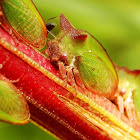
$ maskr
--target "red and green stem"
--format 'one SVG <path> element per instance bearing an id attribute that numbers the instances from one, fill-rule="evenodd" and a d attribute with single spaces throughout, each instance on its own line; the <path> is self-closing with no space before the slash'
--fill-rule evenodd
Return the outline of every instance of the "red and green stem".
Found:
<path id="1" fill-rule="evenodd" d="M 131 128 L 129 124 L 129 120 L 124 116 L 119 113 L 114 105 L 108 100 L 96 95 L 92 95 L 88 97 L 79 92 L 75 98 L 73 88 L 69 86 L 66 88 L 63 81 L 59 79 L 57 71 L 46 57 L 31 47 L 22 43 L 14 38 L 6 32 L 0 27 L 0 63 L 4 66 L 0 69 L 0 73 L 6 77 L 11 80 L 15 80 L 19 79 L 14 85 L 22 92 L 29 105 L 31 116 L 31 120 L 45 130 L 49 130 L 53 134 L 62 139 L 102 139 L 125 138 L 123 137 L 132 138 L 140 138 L 140 134 L 136 131 L 140 131 L 140 127 L 136 125 Z M 116 127 L 121 127 L 122 123 L 123 125 L 120 132 Z M 117 124 L 118 120 L 121 120 L 120 124 Z M 111 130 L 108 132 L 109 128 Z M 132 129 L 131 132 L 128 131 Z M 112 116 L 109 115 L 112 114 Z"/>

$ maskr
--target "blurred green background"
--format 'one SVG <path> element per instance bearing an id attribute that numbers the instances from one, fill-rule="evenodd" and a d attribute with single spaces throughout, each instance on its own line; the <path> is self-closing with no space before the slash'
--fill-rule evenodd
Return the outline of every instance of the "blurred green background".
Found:
<path id="1" fill-rule="evenodd" d="M 87 30 L 89 32 L 98 39 L 107 51 L 113 62 L 120 66 L 125 66 L 131 69 L 131 70 L 136 69 L 140 69 L 140 1 L 138 0 L 80 0 L 33 0 L 38 9 L 43 17 L 46 23 L 49 18 L 59 16 L 61 12 L 67 17 L 76 28 L 81 29 Z M 0 139 L 3 140 L 53 140 L 55 139 L 32 124 L 30 123 L 23 126 L 19 126 L 5 125 L 7 126 L 0 125 Z"/>

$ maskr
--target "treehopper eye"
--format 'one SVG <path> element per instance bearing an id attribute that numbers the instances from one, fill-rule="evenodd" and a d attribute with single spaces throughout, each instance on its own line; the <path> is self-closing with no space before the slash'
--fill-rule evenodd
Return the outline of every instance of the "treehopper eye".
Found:
<path id="1" fill-rule="evenodd" d="M 28 106 L 24 98 L 18 89 L 11 83 L 2 75 L 0 73 L 0 121 L 1 121 L 12 124 L 20 124 L 18 125 L 24 124 L 30 122 L 28 121 L 30 116 L 30 115 Z"/>
<path id="2" fill-rule="evenodd" d="M 46 42 L 47 34 L 47 30 L 43 20 L 33 3 L 32 0 L 0 0 L 1 8 L 4 15 L 4 23 L 2 20 L 2 24 L 4 28 L 5 26 L 3 25 L 8 24 L 10 29 L 16 36 L 17 37 L 25 42 L 30 44 L 38 48 L 42 48 L 45 46 Z"/>
<path id="3" fill-rule="evenodd" d="M 56 25 L 56 23 L 55 23 L 51 22 L 53 23 L 48 23 L 46 24 L 47 30 L 49 33 Z"/>
<path id="4" fill-rule="evenodd" d="M 87 32 L 83 30 L 79 30 L 74 28 L 68 20 L 63 14 L 61 14 L 60 19 L 60 25 L 61 29 L 59 33 L 54 40 L 49 41 L 47 44 L 48 48 L 47 49 L 47 53 L 50 57 L 51 61 L 56 63 L 56 59 L 57 60 L 57 64 L 59 68 L 61 77 L 64 79 L 67 79 L 68 83 L 69 83 L 74 86 L 77 82 L 77 84 L 82 82 L 82 84 L 78 85 L 84 87 L 87 89 L 97 94 L 102 95 L 110 99 L 114 97 L 114 93 L 116 92 L 118 84 L 118 78 L 116 72 L 112 63 L 107 53 L 100 43 L 90 34 Z M 72 78 L 70 79 L 68 78 L 70 74 L 71 72 L 73 76 L 74 77 L 70 76 Z M 75 84 L 71 81 L 74 81 L 71 79 L 75 79 Z M 59 52 L 56 57 L 56 49 L 58 53 Z M 70 69 L 71 66 L 71 71 Z"/>

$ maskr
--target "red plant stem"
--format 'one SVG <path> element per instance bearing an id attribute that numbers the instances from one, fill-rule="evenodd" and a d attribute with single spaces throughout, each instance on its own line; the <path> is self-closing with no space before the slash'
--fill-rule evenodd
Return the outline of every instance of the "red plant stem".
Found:
<path id="1" fill-rule="evenodd" d="M 1 42 L 0 51 L 0 64 L 4 64 L 1 70 L 0 68 L 0 72 L 8 78 L 8 79 L 13 80 L 19 79 L 18 83 L 14 83 L 17 88 L 24 93 L 25 98 L 28 100 L 31 114 L 31 118 L 37 123 L 39 124 L 53 133 L 57 136 L 63 139 L 98 139 L 110 139 L 108 135 L 104 133 L 101 133 L 100 129 L 94 126 L 92 126 L 88 123 L 81 118 L 66 106 L 58 97 L 58 95 L 68 95 L 71 93 L 65 89 L 61 86 L 46 76 L 41 72 L 37 69 L 27 63 L 17 56 L 12 52 L 4 48 L 4 44 L 3 46 Z M 14 42 L 8 34 L 0 28 L 0 38 L 5 38 L 6 41 L 15 46 L 20 50 L 28 55 L 34 60 L 44 67 L 45 68 L 57 75 L 56 71 L 52 66 L 49 61 L 40 54 L 35 52 L 32 48 L 23 45 L 17 41 Z"/>
<path id="2" fill-rule="evenodd" d="M 112 137 L 109 133 L 103 132 L 99 126 L 99 128 L 89 121 L 84 115 L 81 117 L 82 112 L 76 112 L 77 110 L 68 106 L 62 99 L 62 96 L 67 98 L 72 99 L 87 111 L 88 111 L 94 115 L 98 116 L 102 121 L 108 122 L 108 119 L 104 116 L 100 114 L 97 110 L 91 110 L 87 104 L 73 96 L 72 92 L 67 88 L 65 88 L 61 81 L 55 76 L 58 76 L 57 71 L 50 62 L 47 58 L 37 51 L 30 46 L 26 45 L 19 41 L 14 37 L 10 35 L 1 28 L 0 29 L 0 64 L 3 64 L 3 66 L 0 70 L 0 74 L 1 73 L 11 80 L 15 80 L 20 79 L 14 84 L 23 94 L 28 102 L 31 114 L 31 119 L 37 124 L 43 127 L 51 132 L 60 138 L 65 139 L 72 139 L 76 140 L 81 139 L 99 139 L 97 140 L 111 139 Z M 114 105 L 107 99 L 91 93 L 87 96 L 93 101 L 103 107 L 110 112 L 119 119 L 129 125 L 131 125 L 128 119 L 118 111 L 115 105 Z M 140 126 L 136 124 L 133 127 L 135 130 L 140 131 Z M 114 122 L 111 123 L 114 124 Z"/>

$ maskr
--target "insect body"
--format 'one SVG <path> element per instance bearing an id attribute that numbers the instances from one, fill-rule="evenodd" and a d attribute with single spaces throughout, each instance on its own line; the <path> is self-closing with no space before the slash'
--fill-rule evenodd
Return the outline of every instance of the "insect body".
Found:
<path id="1" fill-rule="evenodd" d="M 2 18 L 2 26 L 5 27 L 6 24 L 8 24 L 13 33 L 19 38 L 25 42 L 31 44 L 35 47 L 39 48 L 43 48 L 44 47 L 46 43 L 46 39 L 47 33 L 46 27 L 42 18 L 31 0 L 0 0 L 1 6 L 4 16 L 4 20 Z M 5 19 L 5 22 L 3 22 L 4 21 Z"/>
<path id="2" fill-rule="evenodd" d="M 121 113 L 123 114 L 125 113 L 127 117 L 128 117 L 131 122 L 136 123 L 138 122 L 136 121 L 140 121 L 140 105 L 139 100 L 140 102 L 140 95 L 139 97 L 140 91 L 140 70 L 138 70 L 130 71 L 129 69 L 122 67 L 115 66 L 116 68 L 119 80 L 118 88 L 117 92 L 119 93 L 117 99 L 117 105 Z"/>
<path id="3" fill-rule="evenodd" d="M 24 98 L 18 89 L 7 79 L 1 74 L 0 75 L 0 121 L 1 121 L 13 124 L 23 124 L 27 123 L 30 116 L 29 111 L 28 105 L 27 104 Z"/>
<path id="4" fill-rule="evenodd" d="M 98 41 L 91 35 L 87 32 L 82 30 L 78 30 L 73 27 L 70 23 L 64 16 L 65 15 L 61 14 L 60 24 L 61 26 L 61 30 L 60 32 L 54 40 L 48 42 L 47 45 L 48 46 L 47 51 L 51 61 L 56 63 L 59 67 L 60 73 L 63 79 L 67 79 L 67 82 L 71 84 L 73 86 L 75 85 L 74 80 L 80 87 L 85 87 L 89 90 L 97 94 L 107 96 L 105 97 L 111 98 L 112 96 L 115 92 L 117 88 L 118 82 L 118 80 L 116 72 L 109 57 L 104 49 Z"/>

